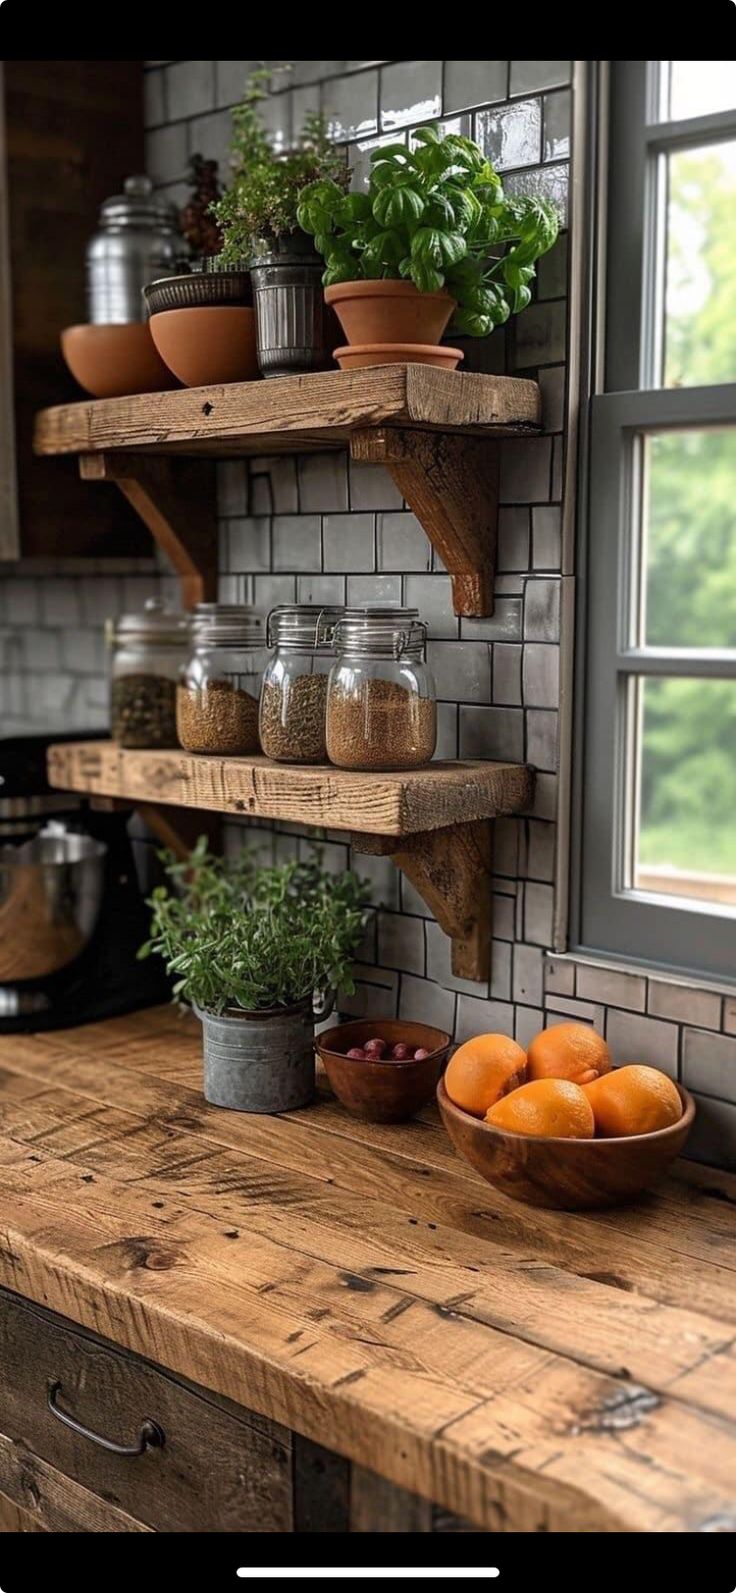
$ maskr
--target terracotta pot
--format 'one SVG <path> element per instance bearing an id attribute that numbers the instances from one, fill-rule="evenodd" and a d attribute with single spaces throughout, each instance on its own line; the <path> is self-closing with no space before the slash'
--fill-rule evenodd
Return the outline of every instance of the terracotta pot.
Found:
<path id="1" fill-rule="evenodd" d="M 126 323 L 122 324 L 80 324 L 67 327 L 61 334 L 61 348 L 66 364 L 80 386 L 94 398 L 115 397 L 170 389 L 176 385 L 170 370 L 160 357 L 153 343 L 148 323 Z"/>
<path id="2" fill-rule="evenodd" d="M 677 1085 L 683 1108 L 682 1118 L 668 1127 L 646 1134 L 600 1139 L 545 1138 L 512 1133 L 470 1115 L 451 1101 L 441 1078 L 437 1087 L 437 1099 L 444 1125 L 456 1149 L 488 1183 L 508 1197 L 532 1205 L 561 1210 L 574 1210 L 610 1206 L 630 1201 L 651 1187 L 681 1152 L 688 1137 L 695 1115 L 694 1099 L 684 1087 Z"/>
<path id="3" fill-rule="evenodd" d="M 252 308 L 230 305 L 179 309 L 164 311 L 152 316 L 149 322 L 152 338 L 161 357 L 184 385 L 191 387 L 251 380 L 258 377 L 256 349 L 255 315 Z"/>
<path id="4" fill-rule="evenodd" d="M 334 357 L 343 370 L 394 363 L 417 363 L 431 365 L 449 370 L 455 369 L 464 356 L 462 350 L 442 345 L 414 344 L 395 343 L 391 344 L 351 345 L 334 349 Z"/>
<path id="5" fill-rule="evenodd" d="M 399 1122 L 411 1118 L 432 1096 L 446 1062 L 451 1040 L 446 1032 L 421 1023 L 373 1017 L 344 1023 L 317 1036 L 315 1044 L 331 1085 L 340 1102 L 354 1115 L 374 1122 Z M 378 1035 L 392 1044 L 402 1042 L 414 1048 L 424 1048 L 431 1054 L 423 1059 L 391 1060 L 353 1059 L 345 1054 L 352 1048 L 361 1048 L 365 1041 Z"/>
<path id="6" fill-rule="evenodd" d="M 325 290 L 325 301 L 334 307 L 349 343 L 355 345 L 386 343 L 438 344 L 455 308 L 455 301 L 445 291 L 421 294 L 412 282 L 392 280 L 364 280 L 330 285 Z"/>

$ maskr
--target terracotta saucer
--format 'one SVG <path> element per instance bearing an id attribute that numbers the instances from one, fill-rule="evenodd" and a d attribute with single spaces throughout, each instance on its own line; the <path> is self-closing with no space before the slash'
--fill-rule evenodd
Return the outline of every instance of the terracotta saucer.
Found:
<path id="1" fill-rule="evenodd" d="M 449 370 L 455 369 L 464 356 L 462 350 L 442 345 L 416 344 L 365 344 L 344 346 L 334 349 L 334 358 L 343 370 L 397 363 L 418 363 L 436 366 Z"/>

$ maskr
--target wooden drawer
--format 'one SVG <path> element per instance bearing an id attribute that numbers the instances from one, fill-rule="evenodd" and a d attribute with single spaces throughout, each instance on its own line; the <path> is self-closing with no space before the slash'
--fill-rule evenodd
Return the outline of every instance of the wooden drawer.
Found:
<path id="1" fill-rule="evenodd" d="M 291 1440 L 284 1428 L 179 1380 L 137 1356 L 121 1350 L 23 1299 L 0 1290 L 0 1492 L 25 1509 L 38 1493 L 45 1498 L 51 1485 L 63 1493 L 66 1515 L 53 1512 L 53 1530 L 137 1530 L 137 1525 L 162 1531 L 284 1531 L 292 1528 Z M 84 1426 L 119 1444 L 135 1444 L 144 1420 L 154 1421 L 164 1434 L 164 1444 L 135 1458 L 120 1458 L 64 1426 L 47 1407 L 48 1388 L 59 1383 L 58 1404 Z M 102 1526 L 100 1505 L 109 1507 L 109 1523 Z M 94 1496 L 90 1512 L 84 1508 L 85 1490 Z M 63 1488 L 66 1478 L 74 1482 L 71 1491 Z"/>

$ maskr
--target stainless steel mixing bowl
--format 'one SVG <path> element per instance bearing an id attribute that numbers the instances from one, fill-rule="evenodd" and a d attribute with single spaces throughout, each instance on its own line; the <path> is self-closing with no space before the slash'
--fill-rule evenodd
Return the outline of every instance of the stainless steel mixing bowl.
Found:
<path id="1" fill-rule="evenodd" d="M 69 832 L 54 820 L 30 840 L 18 846 L 0 846 L 0 984 L 47 977 L 75 959 L 87 946 L 96 925 L 104 887 L 106 845 L 86 835 Z"/>

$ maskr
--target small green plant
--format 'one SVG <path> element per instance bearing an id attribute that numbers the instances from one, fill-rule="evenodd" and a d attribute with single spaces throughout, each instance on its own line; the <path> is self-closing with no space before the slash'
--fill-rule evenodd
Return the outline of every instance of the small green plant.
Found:
<path id="1" fill-rule="evenodd" d="M 318 846 L 309 861 L 272 866 L 259 865 L 247 849 L 233 860 L 210 855 L 204 836 L 184 862 L 177 862 L 171 853 L 161 853 L 172 888 L 157 886 L 147 904 L 152 908 L 151 938 L 139 951 L 140 958 L 157 952 L 174 978 L 173 996 L 213 1015 L 240 1008 L 249 1012 L 291 1006 L 319 992 L 354 990 L 351 967 L 364 929 L 368 892 L 364 883 L 349 869 L 335 876 L 323 868 Z"/>
<path id="2" fill-rule="evenodd" d="M 326 263 L 324 285 L 359 279 L 410 279 L 421 293 L 446 288 L 458 304 L 453 323 L 458 332 L 481 337 L 529 304 L 536 260 L 552 246 L 559 230 L 555 209 L 543 199 L 505 195 L 499 175 L 476 143 L 455 133 L 442 137 L 432 125 L 417 130 L 414 149 L 398 143 L 374 149 L 368 192 L 348 194 L 328 177 L 314 182 L 302 193 L 297 210 L 298 224 L 312 236 Z"/>
<path id="3" fill-rule="evenodd" d="M 319 113 L 311 112 L 306 116 L 295 149 L 280 156 L 273 150 L 259 114 L 259 103 L 267 97 L 270 80 L 269 71 L 262 69 L 250 74 L 241 103 L 233 110 L 232 181 L 224 194 L 211 208 L 224 239 L 221 257 L 224 264 L 235 265 L 248 261 L 259 248 L 261 240 L 277 238 L 298 230 L 298 204 L 304 189 L 318 181 L 327 181 L 343 196 L 349 184 L 350 172 L 341 153 L 330 141 L 325 121 Z"/>

